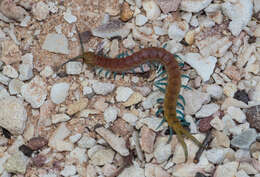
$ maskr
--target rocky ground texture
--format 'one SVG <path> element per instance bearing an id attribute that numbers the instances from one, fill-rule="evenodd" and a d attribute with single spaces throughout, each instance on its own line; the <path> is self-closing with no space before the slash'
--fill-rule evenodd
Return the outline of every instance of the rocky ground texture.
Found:
<path id="1" fill-rule="evenodd" d="M 260 177 L 260 0 L 254 0 L 67 0 L 63 1 L 53 0 L 0 0 L 0 151 L 0 176 L 5 177 L 13 176 L 66 177 L 187 177 Z M 143 71 L 139 68 L 135 69 L 135 74 L 128 73 L 123 78 L 119 76 L 107 78 L 105 72 L 95 72 L 79 61 L 67 63 L 60 71 L 56 71 L 57 66 L 82 53 L 75 25 L 81 32 L 86 51 L 92 51 L 113 57 L 125 51 L 136 51 L 149 46 L 161 47 L 166 45 L 166 50 L 181 57 L 185 64 L 182 72 L 191 78 L 183 78 L 183 82 L 193 89 L 180 91 L 186 100 L 185 117 L 190 124 L 190 132 L 201 142 L 210 131 L 213 138 L 206 150 L 202 153 L 198 163 L 192 163 L 198 148 L 194 143 L 187 139 L 189 157 L 186 164 L 182 148 L 175 135 L 168 144 L 167 123 L 156 129 L 162 118 L 154 115 L 161 105 L 155 101 L 165 96 L 153 84 L 157 73 L 146 64 Z"/>

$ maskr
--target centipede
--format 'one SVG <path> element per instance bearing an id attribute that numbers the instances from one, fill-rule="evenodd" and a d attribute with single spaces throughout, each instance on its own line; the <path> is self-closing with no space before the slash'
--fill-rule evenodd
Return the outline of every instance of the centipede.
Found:
<path id="1" fill-rule="evenodd" d="M 114 77 L 117 74 L 125 74 L 126 71 L 130 71 L 145 64 L 149 64 L 154 62 L 161 64 L 159 70 L 160 72 L 158 76 L 166 75 L 166 76 L 156 81 L 155 86 L 161 91 L 165 93 L 165 97 L 157 100 L 158 103 L 162 103 L 163 107 L 159 109 L 156 113 L 156 115 L 163 114 L 162 119 L 157 128 L 163 125 L 163 123 L 167 122 L 169 130 L 169 138 L 168 142 L 170 142 L 174 131 L 184 151 L 185 159 L 185 163 L 188 158 L 188 153 L 187 146 L 184 140 L 184 136 L 190 139 L 201 148 L 202 145 L 188 130 L 183 127 L 190 124 L 186 121 L 184 117 L 184 109 L 185 101 L 184 97 L 180 93 L 181 87 L 188 88 L 188 87 L 182 84 L 181 78 L 189 76 L 181 74 L 181 68 L 184 64 L 177 61 L 177 56 L 167 51 L 164 47 L 160 48 L 158 47 L 154 47 L 144 48 L 130 55 L 126 54 L 120 54 L 115 58 L 110 58 L 102 55 L 98 55 L 93 52 L 85 52 L 80 34 L 76 27 L 81 46 L 82 54 L 71 59 L 70 59 L 58 67 L 57 70 L 65 64 L 69 62 L 78 60 L 79 59 L 83 59 L 83 62 L 91 68 L 99 68 L 99 71 L 103 70 L 107 70 L 107 73 L 111 72 L 114 73 Z"/>

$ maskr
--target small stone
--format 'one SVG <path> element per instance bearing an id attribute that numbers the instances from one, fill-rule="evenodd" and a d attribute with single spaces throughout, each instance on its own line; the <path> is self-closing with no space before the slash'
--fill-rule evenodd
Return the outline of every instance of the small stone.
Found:
<path id="1" fill-rule="evenodd" d="M 211 144 L 212 147 L 217 147 L 215 148 L 224 147 L 229 148 L 230 146 L 230 141 L 228 136 L 224 133 L 219 131 L 215 131 L 213 134 L 214 138 Z"/>
<path id="2" fill-rule="evenodd" d="M 75 134 L 70 136 L 69 138 L 70 142 L 75 143 L 82 137 L 82 134 L 78 133 Z"/>
<path id="3" fill-rule="evenodd" d="M 123 40 L 123 44 L 125 48 L 129 49 L 133 49 L 135 47 L 136 43 L 133 39 L 132 36 L 132 34 L 129 34 L 126 39 Z"/>
<path id="4" fill-rule="evenodd" d="M 163 120 L 155 117 L 147 117 L 145 118 L 140 120 L 140 122 L 147 125 L 148 127 L 149 128 L 156 132 L 161 131 L 163 128 L 163 126 L 162 126 L 158 128 L 158 126 L 161 122 Z"/>
<path id="5" fill-rule="evenodd" d="M 202 106 L 204 104 L 209 102 L 210 100 L 210 98 L 209 94 L 197 91 L 198 90 L 186 90 L 188 91 L 184 91 L 183 94 L 185 100 L 189 100 L 190 101 L 186 101 L 185 109 L 184 109 L 186 114 L 192 115 L 196 113 Z"/>
<path id="6" fill-rule="evenodd" d="M 135 126 L 138 119 L 139 118 L 135 115 L 131 113 L 124 113 L 122 117 L 122 119 L 123 119 L 127 122 L 131 124 L 133 126 Z"/>
<path id="7" fill-rule="evenodd" d="M 80 100 L 68 105 L 67 114 L 69 115 L 73 115 L 79 112 L 87 107 L 88 103 L 88 99 L 87 98 L 84 98 L 80 99 Z"/>
<path id="8" fill-rule="evenodd" d="M 215 164 L 221 164 L 223 161 L 225 157 L 226 153 L 225 149 L 221 148 L 213 148 L 207 151 L 206 152 L 207 159 L 212 163 Z"/>
<path id="9" fill-rule="evenodd" d="M 119 173 L 121 174 L 117 176 L 119 177 L 143 177 L 145 176 L 144 169 L 140 167 L 137 165 L 133 165 L 129 167 L 124 169 L 122 173 Z"/>
<path id="10" fill-rule="evenodd" d="M 164 94 L 162 92 L 158 91 L 154 92 L 152 92 L 142 103 L 142 107 L 143 105 L 144 109 L 149 109 L 153 107 L 157 102 L 157 99 L 162 98 L 164 98 Z"/>
<path id="11" fill-rule="evenodd" d="M 202 132 L 208 132 L 212 127 L 210 123 L 211 121 L 214 117 L 213 116 L 209 116 L 211 117 L 204 118 L 199 121 L 199 130 Z"/>
<path id="12" fill-rule="evenodd" d="M 7 0 L 3 0 L 2 2 L 1 0 L 0 7 L 0 11 L 3 15 L 12 20 L 18 21 L 21 22 L 28 14 L 25 9 L 20 6 L 18 6 L 17 7 L 16 2 L 11 1 Z"/>
<path id="13" fill-rule="evenodd" d="M 37 76 L 36 77 L 29 82 L 30 83 L 24 84 L 21 88 L 21 93 L 25 100 L 31 104 L 32 108 L 39 108 L 44 102 L 47 96 L 46 84 L 41 77 Z"/>
<path id="14" fill-rule="evenodd" d="M 235 92 L 234 97 L 236 99 L 240 101 L 242 101 L 247 104 L 248 104 L 249 99 L 248 95 L 245 90 L 239 90 Z"/>
<path id="15" fill-rule="evenodd" d="M 195 31 L 193 30 L 189 31 L 188 31 L 185 36 L 185 41 L 188 43 L 186 44 L 192 45 L 194 43 L 195 39 Z"/>
<path id="16" fill-rule="evenodd" d="M 22 101 L 21 100 L 16 98 L 16 97 L 11 96 L 9 97 L 5 97 L 5 98 L 0 100 L 0 106 L 1 104 L 0 111 L 0 126 L 6 129 L 11 133 L 15 135 L 18 135 L 23 133 L 27 119 L 27 113 Z"/>
<path id="17" fill-rule="evenodd" d="M 110 48 L 109 56 L 112 58 L 118 57 L 117 56 L 119 52 L 119 41 L 117 39 L 113 39 L 111 43 Z"/>
<path id="18" fill-rule="evenodd" d="M 141 14 L 139 14 L 136 16 L 135 23 L 137 26 L 143 26 L 148 20 L 149 19 L 145 16 Z"/>
<path id="19" fill-rule="evenodd" d="M 80 139 L 78 143 L 79 147 L 83 148 L 87 148 L 87 149 L 91 148 L 96 145 L 96 140 L 93 138 L 87 135 L 83 135 L 81 139 Z"/>
<path id="20" fill-rule="evenodd" d="M 116 119 L 119 112 L 119 109 L 115 107 L 108 107 L 104 112 L 104 120 L 108 123 L 113 123 Z"/>
<path id="21" fill-rule="evenodd" d="M 151 153 L 153 152 L 153 148 L 156 135 L 155 132 L 154 132 L 150 129 L 145 126 L 143 126 L 141 130 L 141 135 L 140 144 L 143 151 L 147 153 Z"/>
<path id="22" fill-rule="evenodd" d="M 49 13 L 49 9 L 47 3 L 46 5 L 43 1 L 39 1 L 39 2 L 34 4 L 32 7 L 32 12 L 34 16 L 37 20 L 41 21 L 46 19 Z"/>
<path id="23" fill-rule="evenodd" d="M 86 149 L 81 148 L 77 147 L 71 151 L 67 157 L 67 159 L 71 162 L 75 161 L 75 163 L 82 163 L 87 162 L 87 160 Z"/>
<path id="24" fill-rule="evenodd" d="M 169 12 L 176 11 L 178 8 L 180 4 L 181 0 L 157 0 L 157 2 L 163 12 L 163 13 L 167 14 Z"/>
<path id="25" fill-rule="evenodd" d="M 229 24 L 229 29 L 234 36 L 238 36 L 244 27 L 246 27 L 246 26 L 250 20 L 253 13 L 253 5 L 251 0 L 236 0 L 238 1 L 230 2 L 228 1 L 222 4 L 222 10 L 224 14 L 232 20 Z"/>
<path id="26" fill-rule="evenodd" d="M 224 70 L 224 74 L 225 74 L 230 78 L 235 81 L 239 81 L 241 79 L 241 75 L 239 69 L 235 66 L 232 65 L 228 67 Z"/>
<path id="27" fill-rule="evenodd" d="M 87 96 L 91 96 L 89 97 L 93 96 L 93 89 L 91 87 L 85 86 L 83 88 L 83 95 Z"/>
<path id="28" fill-rule="evenodd" d="M 72 151 L 74 147 L 73 143 L 72 143 L 63 139 L 67 138 L 70 135 L 71 131 L 67 128 L 65 123 L 61 123 L 55 131 L 54 131 L 49 139 L 49 141 L 48 146 L 49 146 L 54 149 L 60 152 L 65 151 Z"/>
<path id="29" fill-rule="evenodd" d="M 56 114 L 51 116 L 53 117 L 50 119 L 52 119 L 52 123 L 54 124 L 67 121 L 71 119 L 68 115 L 64 114 Z"/>
<path id="30" fill-rule="evenodd" d="M 33 77 L 33 73 L 32 69 L 33 69 L 31 65 L 29 64 L 23 64 L 19 65 L 19 74 L 20 72 L 19 78 L 20 80 L 25 81 L 31 79 Z"/>
<path id="31" fill-rule="evenodd" d="M 99 135 L 103 137 L 110 146 L 121 155 L 124 156 L 125 156 L 129 155 L 129 151 L 126 147 L 126 143 L 124 139 L 121 137 L 119 137 L 114 134 L 110 131 L 102 127 L 98 128 L 97 127 L 96 131 Z"/>
<path id="32" fill-rule="evenodd" d="M 115 152 L 113 150 L 109 149 L 102 149 L 94 153 L 91 157 L 90 163 L 97 166 L 101 166 L 103 165 L 112 163 L 114 156 Z"/>
<path id="33" fill-rule="evenodd" d="M 124 2 L 121 8 L 120 19 L 125 22 L 126 22 L 132 18 L 134 13 L 130 8 L 129 4 L 126 2 Z"/>
<path id="34" fill-rule="evenodd" d="M 68 8 L 66 11 L 65 13 L 64 11 L 63 17 L 69 24 L 73 23 L 77 21 L 77 17 L 73 15 L 72 16 L 71 9 Z"/>
<path id="35" fill-rule="evenodd" d="M 73 165 L 65 165 L 64 169 L 59 173 L 65 177 L 68 177 L 76 174 L 77 171 L 75 166 Z"/>
<path id="36" fill-rule="evenodd" d="M 42 46 L 42 49 L 46 50 L 50 52 L 58 53 L 63 54 L 69 54 L 68 43 L 68 41 L 65 35 L 61 34 L 51 33 L 47 35 L 44 42 Z"/>
<path id="37" fill-rule="evenodd" d="M 189 27 L 187 23 L 184 21 L 180 22 L 175 22 L 171 24 L 170 25 L 168 29 L 168 34 L 169 38 L 177 42 L 179 42 L 184 38 L 186 33 L 187 33 Z"/>
<path id="38" fill-rule="evenodd" d="M 5 75 L 10 78 L 17 78 L 18 76 L 18 74 L 16 70 L 10 65 L 7 65 L 3 67 L 3 72 L 1 72 Z"/>
<path id="39" fill-rule="evenodd" d="M 235 93 L 237 90 L 237 84 L 235 84 L 231 82 L 230 82 L 226 84 L 225 83 L 223 91 L 225 95 L 229 97 L 233 97 Z"/>
<path id="40" fill-rule="evenodd" d="M 145 176 L 150 177 L 170 177 L 170 174 L 163 169 L 163 168 L 158 165 L 157 165 L 150 163 L 149 164 L 145 164 Z"/>
<path id="41" fill-rule="evenodd" d="M 201 109 L 194 115 L 198 118 L 200 118 L 207 117 L 212 115 L 219 110 L 219 106 L 217 104 L 213 103 L 205 105 L 203 105 Z"/>
<path id="42" fill-rule="evenodd" d="M 28 142 L 28 147 L 29 147 L 33 150 L 38 150 L 42 148 L 43 147 L 48 144 L 48 140 L 43 137 L 42 137 L 38 136 L 40 137 L 35 137 L 31 138 Z"/>
<path id="43" fill-rule="evenodd" d="M 158 137 L 156 140 L 154 152 L 154 156 L 159 164 L 160 163 L 161 163 L 166 161 L 172 154 L 171 148 L 171 144 L 167 143 L 168 139 L 168 137 Z"/>
<path id="44" fill-rule="evenodd" d="M 110 83 L 94 82 L 92 86 L 93 86 L 93 89 L 96 94 L 106 95 L 110 93 L 114 90 L 115 86 L 115 85 Z"/>
<path id="45" fill-rule="evenodd" d="M 216 129 L 216 130 L 221 131 L 224 129 L 224 124 L 222 120 L 223 119 L 221 119 L 217 116 L 215 117 L 214 118 L 214 119 L 210 121 L 210 125 Z"/>
<path id="46" fill-rule="evenodd" d="M 253 129 L 249 128 L 251 129 L 246 130 L 239 135 L 235 136 L 231 141 L 231 145 L 232 145 L 239 148 L 244 149 L 249 149 L 251 144 L 256 140 L 257 134 L 255 129 Z"/>
<path id="47" fill-rule="evenodd" d="M 237 107 L 230 106 L 227 110 L 227 112 L 231 117 L 234 121 L 235 120 L 240 123 L 244 123 L 246 119 L 246 116 L 244 112 L 239 109 L 241 108 L 235 108 Z"/>
<path id="48" fill-rule="evenodd" d="M 185 61 L 195 69 L 202 78 L 204 82 L 209 80 L 212 73 L 213 73 L 217 60 L 217 58 L 212 56 L 206 57 L 201 57 L 200 54 L 196 53 L 187 53 L 184 59 L 185 59 Z"/>
<path id="49" fill-rule="evenodd" d="M 249 177 L 245 171 L 243 170 L 239 170 L 236 174 L 235 176 L 238 177 Z"/>
<path id="50" fill-rule="evenodd" d="M 124 102 L 128 100 L 129 98 L 134 92 L 131 88 L 125 87 L 120 86 L 120 87 L 117 88 L 116 93 L 116 98 L 117 102 Z"/>
<path id="51" fill-rule="evenodd" d="M 67 74 L 76 75 L 80 74 L 82 69 L 82 63 L 80 62 L 70 62 L 66 64 L 66 72 Z"/>
<path id="52" fill-rule="evenodd" d="M 0 73 L 0 83 L 5 84 L 3 85 L 8 85 L 8 84 L 10 80 L 9 78 Z"/>
<path id="53" fill-rule="evenodd" d="M 66 97 L 67 97 L 70 85 L 70 84 L 63 82 L 61 83 L 57 83 L 52 86 L 50 96 L 53 103 L 58 104 L 63 103 L 61 102 L 65 101 Z"/>
<path id="54" fill-rule="evenodd" d="M 19 49 L 18 45 L 16 45 L 16 43 L 12 40 L 4 40 L 0 43 L 1 47 L 1 52 L 0 61 L 2 61 L 6 64 L 8 65 L 9 64 L 16 63 L 14 62 L 19 62 L 21 59 L 21 55 L 22 55 L 20 50 Z"/>
<path id="55" fill-rule="evenodd" d="M 235 157 L 236 161 L 243 162 L 248 161 L 252 160 L 251 159 L 250 151 L 248 150 L 247 150 L 240 149 L 235 152 Z"/>
<path id="56" fill-rule="evenodd" d="M 211 85 L 207 86 L 207 87 L 206 89 L 208 94 L 212 97 L 216 99 L 220 99 L 221 98 L 223 94 L 223 90 L 222 87 L 218 86 L 220 85 L 215 84 Z"/>
<path id="57" fill-rule="evenodd" d="M 42 154 L 38 154 L 36 155 L 31 158 L 34 166 L 39 167 L 37 168 L 44 166 L 44 165 L 47 160 L 46 156 L 40 155 Z"/>
<path id="58" fill-rule="evenodd" d="M 156 35 L 162 36 L 167 34 L 167 30 L 158 26 L 153 26 L 153 29 Z"/>
<path id="59" fill-rule="evenodd" d="M 237 171 L 239 164 L 238 162 L 228 162 L 222 165 L 217 166 L 217 168 L 214 175 L 216 177 L 224 177 L 222 176 L 229 177 L 234 177 Z"/>
<path id="60" fill-rule="evenodd" d="M 143 99 L 143 96 L 139 93 L 138 92 L 134 92 L 129 98 L 127 101 L 122 104 L 127 107 L 140 103 Z"/>
<path id="61" fill-rule="evenodd" d="M 18 173 L 25 174 L 26 170 L 26 167 L 29 161 L 28 158 L 21 152 L 19 151 L 9 157 L 4 165 L 5 170 L 10 173 Z"/>
<path id="62" fill-rule="evenodd" d="M 143 1 L 143 9 L 144 9 L 146 13 L 146 17 L 150 20 L 154 20 L 158 18 L 159 17 L 161 13 L 160 9 L 156 3 L 155 4 L 154 0 L 145 0 L 147 1 Z"/>
<path id="63" fill-rule="evenodd" d="M 250 124 L 250 127 L 254 128 L 258 131 L 260 132 L 260 107 L 259 105 L 257 106 L 252 107 L 248 109 L 247 108 L 246 115 L 247 120 Z"/>
<path id="64" fill-rule="evenodd" d="M 46 66 L 40 73 L 41 76 L 47 78 L 53 75 L 54 73 L 51 67 L 52 66 Z"/>
<path id="65" fill-rule="evenodd" d="M 184 0 L 182 1 L 181 2 L 180 9 L 184 11 L 191 12 L 198 12 L 207 7 L 212 1 L 213 0 Z"/>

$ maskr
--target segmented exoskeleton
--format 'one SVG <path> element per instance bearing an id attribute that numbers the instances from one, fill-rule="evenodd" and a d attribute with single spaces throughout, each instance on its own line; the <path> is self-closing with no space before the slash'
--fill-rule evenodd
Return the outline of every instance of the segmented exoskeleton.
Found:
<path id="1" fill-rule="evenodd" d="M 102 56 L 97 55 L 92 52 L 84 52 L 82 41 L 80 35 L 79 36 L 82 50 L 82 54 L 70 60 L 63 64 L 63 65 L 71 61 L 74 61 L 80 58 L 82 58 L 84 62 L 91 67 L 96 67 L 101 68 L 100 73 L 104 69 L 114 73 L 114 77 L 118 73 L 124 73 L 124 72 L 140 66 L 145 63 L 155 61 L 160 63 L 164 66 L 164 70 L 161 66 L 158 68 L 159 76 L 166 74 L 168 75 L 160 79 L 155 82 L 155 86 L 159 88 L 159 90 L 165 93 L 165 98 L 156 100 L 159 102 L 163 102 L 163 109 L 159 109 L 156 114 L 157 115 L 163 112 L 163 118 L 161 122 L 158 126 L 159 127 L 165 122 L 167 122 L 169 127 L 170 133 L 170 140 L 175 130 L 176 135 L 184 150 L 185 156 L 185 161 L 187 161 L 188 153 L 186 144 L 184 141 L 183 135 L 189 138 L 193 141 L 198 145 L 201 146 L 201 143 L 184 128 L 182 124 L 187 124 L 184 118 L 184 113 L 183 113 L 185 101 L 183 96 L 179 95 L 181 87 L 187 88 L 189 87 L 181 85 L 181 77 L 189 77 L 185 75 L 181 75 L 180 67 L 183 63 L 179 64 L 176 59 L 176 56 L 172 54 L 163 48 L 159 48 L 153 47 L 141 49 L 140 51 L 136 52 L 131 55 L 122 54 L 117 58 L 110 58 Z M 160 86 L 166 86 L 164 88 Z"/>

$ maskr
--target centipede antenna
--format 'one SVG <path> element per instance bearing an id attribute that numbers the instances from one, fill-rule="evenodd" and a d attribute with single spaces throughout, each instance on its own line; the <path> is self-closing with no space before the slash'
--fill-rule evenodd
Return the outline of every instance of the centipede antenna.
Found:
<path id="1" fill-rule="evenodd" d="M 126 72 L 122 72 L 122 77 L 124 80 L 125 73 Z"/>
<path id="2" fill-rule="evenodd" d="M 56 72 L 57 71 L 61 68 L 66 64 L 73 61 L 77 61 L 78 59 L 83 58 L 83 55 L 80 55 L 75 57 L 71 59 L 70 59 L 62 64 L 56 68 Z"/>
<path id="3" fill-rule="evenodd" d="M 157 70 L 157 73 L 159 73 L 163 70 L 163 66 L 161 64 Z"/>
<path id="4" fill-rule="evenodd" d="M 160 129 L 158 128 L 162 126 L 165 121 L 166 123 L 166 119 L 164 117 L 157 127 L 156 130 Z"/>
<path id="5" fill-rule="evenodd" d="M 160 79 L 155 82 L 167 81 L 168 77 L 167 76 L 165 77 Z"/>
<path id="6" fill-rule="evenodd" d="M 76 27 L 76 31 L 77 31 L 80 43 L 82 52 L 83 55 L 84 53 L 84 48 L 82 39 L 79 31 L 77 25 L 75 25 Z"/>

